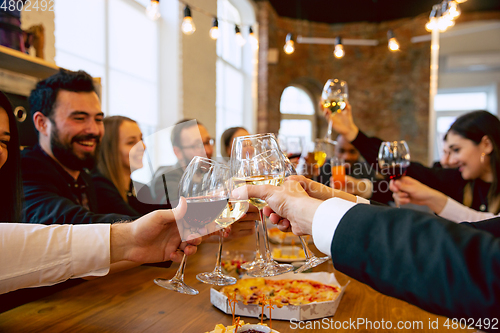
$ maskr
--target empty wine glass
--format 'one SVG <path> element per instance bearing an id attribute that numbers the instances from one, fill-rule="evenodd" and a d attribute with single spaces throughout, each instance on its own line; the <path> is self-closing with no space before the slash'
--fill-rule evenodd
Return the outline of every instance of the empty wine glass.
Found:
<path id="1" fill-rule="evenodd" d="M 346 81 L 341 80 L 337 79 L 329 79 L 325 84 L 322 92 L 321 99 L 321 105 L 324 110 L 328 110 L 332 114 L 338 112 L 340 113 L 345 108 L 348 97 L 348 87 Z M 326 135 L 324 141 L 336 144 L 336 143 L 332 136 L 332 122 L 330 119 L 328 125 L 328 130 Z"/>
<path id="2" fill-rule="evenodd" d="M 183 223 L 183 227 L 189 234 L 202 236 L 214 232 L 216 228 L 215 223 L 216 219 L 226 207 L 228 202 L 228 191 L 226 183 L 228 175 L 228 169 L 223 165 L 206 158 L 197 156 L 193 158 L 187 167 L 179 183 L 179 197 L 185 197 L 187 204 L 187 210 L 182 221 L 177 223 Z M 199 294 L 197 290 L 189 286 L 184 283 L 184 273 L 186 262 L 186 255 L 184 254 L 182 261 L 174 277 L 169 280 L 158 278 L 154 280 L 156 284 L 164 288 L 186 294 L 193 295 Z"/>
<path id="3" fill-rule="evenodd" d="M 305 263 L 293 273 L 301 273 L 307 270 L 317 266 L 323 263 L 328 260 L 329 260 L 329 256 L 318 258 L 314 254 L 309 248 L 306 241 L 303 236 L 299 236 L 299 239 L 303 248 L 306 259 Z M 285 178 L 294 175 L 298 175 L 293 165 L 285 155 L 284 159 L 285 169 Z"/>
<path id="4" fill-rule="evenodd" d="M 397 179 L 405 175 L 408 168 L 410 164 L 410 152 L 406 141 L 402 140 L 400 141 L 382 142 L 379 150 L 378 159 L 379 166 L 381 170 L 381 174 L 388 179 Z M 396 201 L 396 206 L 399 207 L 398 203 Z"/>
<path id="5" fill-rule="evenodd" d="M 284 171 L 283 154 L 279 148 L 276 137 L 272 134 L 260 134 L 235 138 L 230 163 L 232 176 L 236 187 L 247 185 L 273 185 L 277 186 L 283 183 L 284 179 Z M 265 249 L 264 264 L 252 266 L 247 270 L 247 275 L 262 277 L 279 275 L 293 270 L 293 266 L 288 264 L 279 264 L 272 259 L 270 250 L 266 224 L 262 209 L 267 205 L 265 201 L 258 198 L 249 198 L 248 201 L 258 208 L 263 230 Z"/>

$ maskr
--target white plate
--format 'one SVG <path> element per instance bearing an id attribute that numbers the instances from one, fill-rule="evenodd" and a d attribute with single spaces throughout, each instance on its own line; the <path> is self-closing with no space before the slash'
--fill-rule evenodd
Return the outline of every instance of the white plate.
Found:
<path id="1" fill-rule="evenodd" d="M 283 246 L 279 247 L 274 247 L 281 249 L 282 256 L 283 255 L 291 255 L 293 254 L 297 256 L 301 252 L 303 252 L 302 248 L 297 246 Z M 306 260 L 305 257 L 293 258 L 289 258 L 275 257 L 274 255 L 274 251 L 272 251 L 273 259 L 280 262 L 285 262 L 289 263 L 296 262 L 302 262 Z"/>

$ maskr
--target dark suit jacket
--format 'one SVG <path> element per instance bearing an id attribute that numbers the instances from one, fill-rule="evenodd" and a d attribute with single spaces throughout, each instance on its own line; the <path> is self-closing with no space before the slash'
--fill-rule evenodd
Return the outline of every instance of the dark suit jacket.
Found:
<path id="1" fill-rule="evenodd" d="M 129 211 L 117 200 L 109 199 L 108 210 L 116 214 L 96 214 L 98 207 L 95 191 L 90 175 L 85 170 L 79 174 L 86 186 L 85 192 L 87 196 L 90 210 L 85 209 L 75 199 L 72 187 L 71 176 L 58 164 L 37 145 L 34 148 L 23 150 L 21 162 L 22 166 L 23 187 L 25 199 L 25 210 L 26 222 L 46 224 L 76 224 L 99 223 L 112 223 L 117 221 L 130 220 Z"/>
<path id="2" fill-rule="evenodd" d="M 473 227 L 467 224 L 457 224 L 433 215 L 412 210 L 369 205 L 356 205 L 343 216 L 335 232 L 331 247 L 332 259 L 336 269 L 370 286 L 384 294 L 404 300 L 427 311 L 452 318 L 487 318 L 491 319 L 500 317 L 500 240 L 491 231 L 498 235 L 500 230 L 500 218 L 491 219 L 482 223 L 475 223 Z M 487 228 L 489 232 L 477 229 Z"/>

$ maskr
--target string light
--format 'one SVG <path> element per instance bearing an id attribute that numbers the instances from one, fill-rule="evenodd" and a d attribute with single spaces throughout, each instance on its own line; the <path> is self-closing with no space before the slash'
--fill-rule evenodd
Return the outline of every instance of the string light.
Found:
<path id="1" fill-rule="evenodd" d="M 343 58 L 345 54 L 341 40 L 341 38 L 339 35 L 337 38 L 336 36 L 335 46 L 334 53 L 333 51 L 334 56 L 338 59 Z"/>
<path id="2" fill-rule="evenodd" d="M 191 35 L 196 31 L 196 27 L 191 16 L 191 12 L 190 8 L 187 4 L 184 10 L 184 17 L 183 22 L 181 28 L 182 32 L 187 35 Z"/>
<path id="3" fill-rule="evenodd" d="M 236 40 L 239 46 L 243 46 L 246 42 L 245 38 L 242 35 L 240 29 L 238 25 L 235 25 L 235 28 Z"/>
<path id="4" fill-rule="evenodd" d="M 457 0 L 443 0 L 441 4 L 434 5 L 430 15 L 429 20 L 425 26 L 427 31 L 432 31 L 437 28 L 440 32 L 444 32 L 450 27 L 455 26 L 455 20 L 461 15 L 461 11 L 458 5 L 459 3 L 466 2 L 464 1 L 461 2 Z"/>
<path id="5" fill-rule="evenodd" d="M 388 35 L 388 46 L 389 50 L 394 51 L 398 51 L 400 48 L 400 46 L 398 42 L 395 37 L 394 33 L 392 30 L 388 30 L 387 37 Z"/>
<path id="6" fill-rule="evenodd" d="M 151 0 L 149 4 L 146 9 L 146 15 L 150 20 L 154 21 L 160 18 L 161 14 L 160 13 L 159 0 Z"/>
<path id="7" fill-rule="evenodd" d="M 288 54 L 292 54 L 295 50 L 294 42 L 292 33 L 288 33 L 286 37 L 285 44 L 283 48 L 285 53 Z"/>
<path id="8" fill-rule="evenodd" d="M 259 46 L 258 40 L 255 33 L 254 32 L 251 26 L 249 28 L 249 40 L 252 47 L 252 48 L 257 49 Z"/>
<path id="9" fill-rule="evenodd" d="M 212 26 L 209 32 L 211 39 L 216 40 L 217 40 L 220 34 L 220 32 L 218 28 L 218 21 L 216 17 L 215 19 L 214 17 Z"/>
<path id="10" fill-rule="evenodd" d="M 437 28 L 438 21 L 441 15 L 441 6 L 439 5 L 434 5 L 432 9 L 431 13 L 429 17 L 429 21 L 427 22 L 425 26 L 426 30 L 430 32 Z"/>

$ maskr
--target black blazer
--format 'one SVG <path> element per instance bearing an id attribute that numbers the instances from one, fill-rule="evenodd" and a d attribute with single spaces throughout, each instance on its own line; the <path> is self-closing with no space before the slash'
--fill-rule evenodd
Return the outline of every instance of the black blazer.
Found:
<path id="1" fill-rule="evenodd" d="M 495 218 L 481 223 L 467 224 L 457 224 L 431 214 L 411 210 L 369 205 L 356 205 L 343 216 L 335 232 L 331 247 L 332 259 L 336 269 L 372 287 L 381 293 L 404 300 L 427 311 L 452 318 L 487 318 L 491 319 L 500 317 L 500 239 L 495 236 L 500 234 L 500 218 Z"/>
<path id="2" fill-rule="evenodd" d="M 98 210 L 97 199 L 94 186 L 90 176 L 87 171 L 81 171 L 81 177 L 87 186 L 86 191 L 90 210 L 85 209 L 77 202 L 71 189 L 71 183 L 67 180 L 72 177 L 58 164 L 40 148 L 37 144 L 34 148 L 23 150 L 21 156 L 23 187 L 25 199 L 25 212 L 26 222 L 45 224 L 77 224 L 100 223 L 111 223 L 131 219 L 131 217 L 118 206 L 111 204 L 108 209 L 116 214 L 96 214 Z"/>

